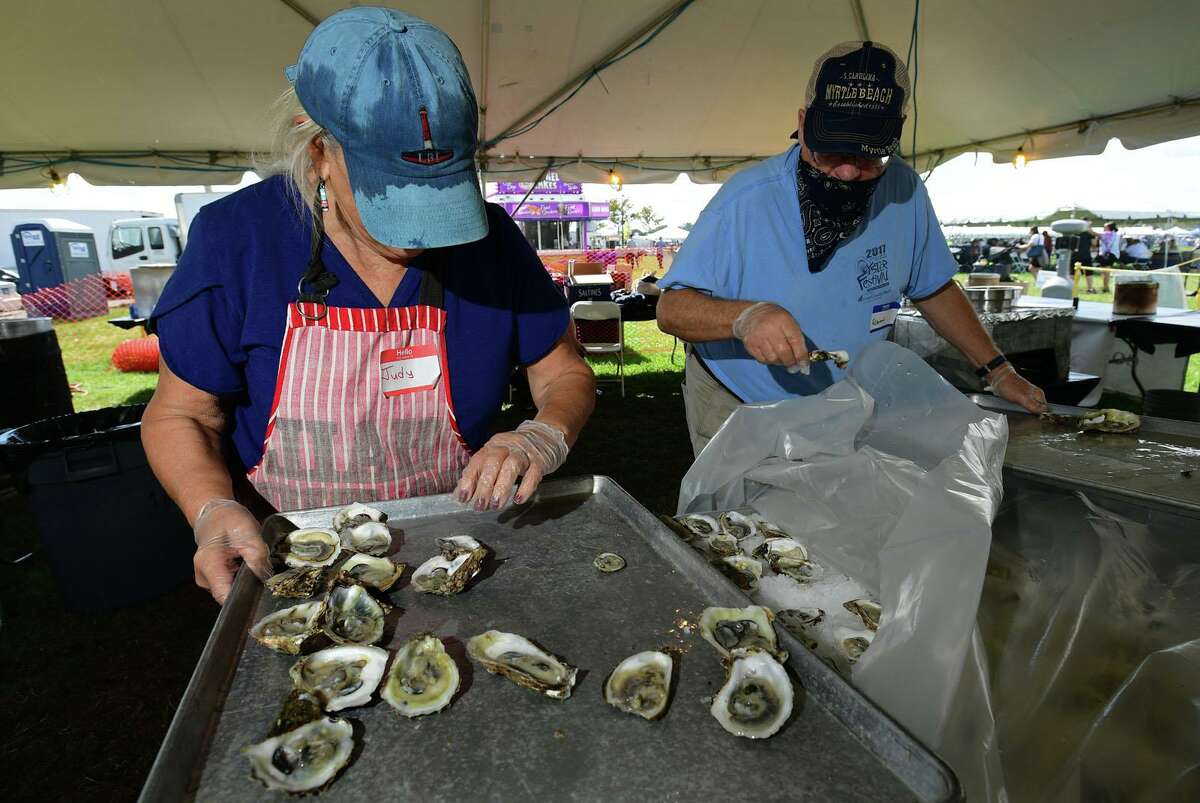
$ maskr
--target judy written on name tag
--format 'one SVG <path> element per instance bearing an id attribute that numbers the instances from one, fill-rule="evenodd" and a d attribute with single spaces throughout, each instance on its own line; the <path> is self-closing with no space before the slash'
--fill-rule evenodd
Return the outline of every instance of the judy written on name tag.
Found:
<path id="1" fill-rule="evenodd" d="M 441 364 L 436 345 L 432 344 L 423 344 L 382 351 L 380 361 L 382 391 L 385 396 L 395 396 L 434 388 L 441 377 Z"/>

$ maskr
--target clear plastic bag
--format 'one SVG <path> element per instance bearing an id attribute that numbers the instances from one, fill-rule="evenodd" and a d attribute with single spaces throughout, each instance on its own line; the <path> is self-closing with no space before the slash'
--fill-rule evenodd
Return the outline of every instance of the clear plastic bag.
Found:
<path id="1" fill-rule="evenodd" d="M 852 681 L 863 692 L 951 764 L 970 799 L 1004 799 L 988 692 L 987 668 L 975 622 L 991 539 L 991 525 L 1002 496 L 1001 472 L 1007 436 L 1006 419 L 979 410 L 910 350 L 882 341 L 865 349 L 850 366 L 849 377 L 816 396 L 738 408 L 698 457 L 681 484 L 679 513 L 751 508 L 776 523 L 876 595 L 885 613 L 873 642 L 853 668 Z"/>

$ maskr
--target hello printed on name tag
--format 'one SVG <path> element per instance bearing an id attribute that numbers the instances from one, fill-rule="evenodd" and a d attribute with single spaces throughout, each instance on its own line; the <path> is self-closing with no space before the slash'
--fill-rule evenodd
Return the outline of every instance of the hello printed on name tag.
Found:
<path id="1" fill-rule="evenodd" d="M 382 350 L 380 360 L 382 394 L 389 397 L 431 389 L 437 385 L 441 375 L 441 365 L 436 344 L 424 344 L 392 349 Z"/>

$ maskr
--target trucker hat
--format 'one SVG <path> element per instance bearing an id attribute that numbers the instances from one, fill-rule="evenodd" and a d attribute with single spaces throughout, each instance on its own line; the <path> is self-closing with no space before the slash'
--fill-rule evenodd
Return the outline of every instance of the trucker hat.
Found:
<path id="1" fill-rule="evenodd" d="M 883 45 L 869 41 L 851 41 L 836 45 L 816 60 L 807 88 L 804 133 L 805 145 L 814 152 L 850 153 L 876 157 L 889 156 L 898 149 L 910 88 L 906 67 L 894 51 Z"/>
<path id="2" fill-rule="evenodd" d="M 284 70 L 306 112 L 342 147 L 357 210 L 368 233 L 382 244 L 399 248 L 436 248 L 480 240 L 488 234 L 486 211 L 475 173 L 478 115 L 475 95 L 458 49 L 445 33 L 425 20 L 391 9 L 358 6 L 330 16 L 309 35 L 296 64 Z"/>

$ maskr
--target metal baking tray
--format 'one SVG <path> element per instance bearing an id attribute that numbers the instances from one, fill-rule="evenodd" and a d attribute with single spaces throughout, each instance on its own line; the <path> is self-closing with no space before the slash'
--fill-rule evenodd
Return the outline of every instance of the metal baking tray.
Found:
<path id="1" fill-rule="evenodd" d="M 409 721 L 381 702 L 339 713 L 357 721 L 361 750 L 321 799 L 342 801 L 391 799 L 450 800 L 778 799 L 860 801 L 961 799 L 958 782 L 947 766 L 780 628 L 796 690 L 795 713 L 785 728 L 769 740 L 753 741 L 731 736 L 710 715 L 706 701 L 725 679 L 717 654 L 695 631 L 684 632 L 706 605 L 745 606 L 745 596 L 610 479 L 600 476 L 545 483 L 530 504 L 516 510 L 478 514 L 447 495 L 380 503 L 394 529 L 395 557 L 414 566 L 435 553 L 435 537 L 469 533 L 493 549 L 493 561 L 463 594 L 447 598 L 419 594 L 406 585 L 388 594 L 395 606 L 382 646 L 394 648 L 411 634 L 429 630 L 442 638 L 459 663 L 464 689 L 449 708 L 435 715 Z M 293 601 L 273 599 L 243 568 L 213 631 L 141 795 L 141 801 L 262 799 L 267 793 L 250 776 L 241 748 L 264 738 L 290 687 L 287 669 L 297 659 L 271 652 L 247 637 L 248 627 L 260 617 Z M 582 670 L 572 697 L 553 701 L 488 673 L 464 658 L 465 639 L 490 627 L 526 635 Z M 686 650 L 677 665 L 678 684 L 666 717 L 653 723 L 617 711 L 602 700 L 602 683 L 615 664 L 634 652 L 670 645 Z M 272 516 L 263 526 L 272 539 L 297 526 L 328 525 L 334 508 Z M 620 573 L 600 574 L 591 563 L 601 551 L 617 551 L 629 564 Z"/>

